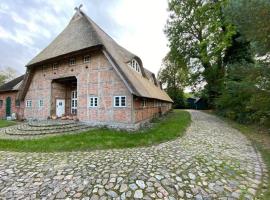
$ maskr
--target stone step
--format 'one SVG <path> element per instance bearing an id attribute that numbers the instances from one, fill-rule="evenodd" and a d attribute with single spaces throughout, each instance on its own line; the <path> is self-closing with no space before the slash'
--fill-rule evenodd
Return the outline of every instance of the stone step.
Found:
<path id="1" fill-rule="evenodd" d="M 27 123 L 29 126 L 34 127 L 55 127 L 60 126 L 74 124 L 75 124 L 79 123 L 73 120 L 45 120 L 43 121 L 32 121 Z"/>
<path id="2" fill-rule="evenodd" d="M 78 126 L 70 128 L 55 129 L 51 130 L 35 131 L 31 131 L 27 132 L 25 131 L 21 131 L 15 128 L 11 128 L 5 130 L 6 134 L 11 135 L 28 136 L 40 135 L 53 134 L 67 133 L 81 131 L 81 132 L 86 131 L 92 129 L 92 127 L 85 125 L 80 125 L 82 126 Z"/>
<path id="3" fill-rule="evenodd" d="M 71 128 L 75 127 L 84 126 L 84 124 L 78 123 L 73 123 L 75 124 L 70 124 L 59 126 L 37 126 L 21 125 L 16 128 L 20 131 L 47 131 L 59 129 L 64 129 Z"/>

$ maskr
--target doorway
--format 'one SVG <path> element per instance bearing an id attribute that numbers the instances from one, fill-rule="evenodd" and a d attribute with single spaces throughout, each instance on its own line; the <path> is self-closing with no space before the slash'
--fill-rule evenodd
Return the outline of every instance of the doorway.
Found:
<path id="1" fill-rule="evenodd" d="M 7 97 L 6 100 L 6 117 L 10 117 L 11 115 L 11 97 Z"/>
<path id="2" fill-rule="evenodd" d="M 65 113 L 65 100 L 63 99 L 56 99 L 56 113 L 57 117 L 62 117 Z"/>

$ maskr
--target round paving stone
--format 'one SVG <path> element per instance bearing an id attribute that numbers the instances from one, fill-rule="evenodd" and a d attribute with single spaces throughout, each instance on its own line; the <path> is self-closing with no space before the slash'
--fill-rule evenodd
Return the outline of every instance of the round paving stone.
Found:
<path id="1" fill-rule="evenodd" d="M 165 142 L 156 146 L 126 149 L 101 150 L 82 152 L 63 152 L 41 153 L 11 152 L 0 151 L 0 199 L 110 199 L 192 199 L 236 199 L 242 197 L 248 199 L 255 199 L 258 186 L 262 183 L 267 187 L 267 180 L 263 179 L 267 174 L 266 168 L 259 153 L 255 151 L 252 145 L 245 136 L 216 117 L 199 111 L 191 111 L 192 122 L 185 135 L 172 141 Z M 6 138 L 5 129 L 0 129 L 0 138 Z"/>

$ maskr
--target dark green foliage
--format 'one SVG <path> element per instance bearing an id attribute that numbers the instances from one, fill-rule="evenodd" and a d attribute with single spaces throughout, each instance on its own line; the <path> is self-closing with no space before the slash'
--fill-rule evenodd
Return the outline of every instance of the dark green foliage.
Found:
<path id="1" fill-rule="evenodd" d="M 238 39 L 235 37 L 232 47 L 227 56 L 227 74 L 224 80 L 224 87 L 221 95 L 216 102 L 218 112 L 224 116 L 242 123 L 256 123 L 266 125 L 270 125 L 270 108 L 269 77 L 270 71 L 268 66 L 260 62 L 253 60 L 254 55 L 251 52 L 251 47 L 250 43 L 246 41 L 239 35 Z"/>
<path id="2" fill-rule="evenodd" d="M 186 65 L 184 67 L 190 81 L 190 85 L 197 87 L 202 86 L 202 83 L 206 83 L 205 92 L 211 104 L 217 96 L 219 96 L 225 71 L 222 60 L 226 50 L 231 43 L 231 38 L 235 33 L 234 27 L 223 19 L 222 9 L 226 2 L 225 0 L 219 0 L 215 1 L 209 0 L 205 1 L 197 0 L 190 0 L 186 1 L 178 0 L 169 0 L 169 5 L 170 17 L 166 26 L 165 32 L 169 40 L 170 51 L 174 53 L 173 58 L 176 62 L 180 56 L 185 61 Z"/>
<path id="3" fill-rule="evenodd" d="M 262 55 L 262 53 L 270 53 L 265 47 L 269 41 L 267 36 L 268 28 L 264 29 L 265 23 L 265 19 L 262 19 L 262 16 L 267 16 L 265 12 L 267 9 L 270 14 L 270 9 L 269 2 L 262 0 L 256 1 L 250 0 L 252 1 L 234 0 L 236 1 L 230 1 L 225 10 L 226 15 L 228 20 L 235 24 L 238 32 L 232 39 L 232 45 L 226 50 L 226 54 L 224 58 L 224 62 L 226 65 L 226 75 L 224 79 L 224 86 L 221 92 L 222 93 L 216 102 L 218 112 L 224 116 L 242 123 L 255 123 L 270 126 L 270 69 L 269 60 L 266 54 L 263 58 L 258 58 L 258 55 Z M 264 46 L 259 43 L 265 42 Z"/>
<path id="4" fill-rule="evenodd" d="M 87 132 L 78 134 L 71 135 L 67 135 L 55 136 L 39 139 L 25 140 L 10 140 L 0 139 L 0 150 L 18 151 L 33 152 L 43 152 L 66 151 L 86 151 L 96 149 L 128 148 L 136 147 L 141 146 L 147 146 L 167 141 L 183 135 L 186 129 L 189 125 L 191 121 L 190 114 L 185 111 L 176 110 L 170 113 L 162 119 L 156 119 L 154 127 L 152 128 L 131 133 L 126 131 L 119 131 L 102 128 L 98 129 L 91 130 Z"/>
<path id="5" fill-rule="evenodd" d="M 270 0 L 229 0 L 229 2 L 225 9 L 226 17 L 235 24 L 239 32 L 249 41 L 253 44 L 256 49 L 256 53 L 263 55 L 269 52 L 270 46 L 270 28 L 269 24 L 270 20 Z"/>

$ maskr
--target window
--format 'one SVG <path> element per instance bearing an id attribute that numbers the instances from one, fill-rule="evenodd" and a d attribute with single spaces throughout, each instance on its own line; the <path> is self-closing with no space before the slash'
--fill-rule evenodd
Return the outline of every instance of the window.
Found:
<path id="1" fill-rule="evenodd" d="M 77 91 L 75 90 L 71 92 L 71 114 L 77 114 Z"/>
<path id="2" fill-rule="evenodd" d="M 132 60 L 131 61 L 129 65 L 135 70 L 135 71 L 140 72 L 140 66 L 138 62 L 134 59 Z"/>
<path id="3" fill-rule="evenodd" d="M 98 97 L 90 97 L 90 102 L 89 107 L 97 107 L 98 105 Z"/>
<path id="4" fill-rule="evenodd" d="M 143 99 L 141 103 L 142 108 L 143 107 L 146 107 L 147 105 L 147 100 L 145 99 Z"/>
<path id="5" fill-rule="evenodd" d="M 90 61 L 90 57 L 91 56 L 87 55 L 85 56 L 84 57 L 84 63 L 89 63 Z"/>
<path id="6" fill-rule="evenodd" d="M 44 105 L 44 101 L 43 100 L 39 100 L 38 106 L 41 107 L 45 106 Z"/>
<path id="7" fill-rule="evenodd" d="M 70 58 L 70 60 L 69 64 L 71 65 L 75 65 L 76 63 L 76 59 L 74 58 Z"/>
<path id="8" fill-rule="evenodd" d="M 15 105 L 16 107 L 20 107 L 20 100 L 15 100 Z"/>
<path id="9" fill-rule="evenodd" d="M 32 108 L 32 100 L 27 100 L 26 103 L 26 107 L 30 108 L 31 106 Z"/>
<path id="10" fill-rule="evenodd" d="M 3 105 L 3 100 L 0 100 L 0 107 L 4 106 Z"/>
<path id="11" fill-rule="evenodd" d="M 57 70 L 58 68 L 58 63 L 53 63 L 53 70 Z"/>
<path id="12" fill-rule="evenodd" d="M 126 96 L 115 96 L 114 99 L 114 107 L 126 107 Z"/>

